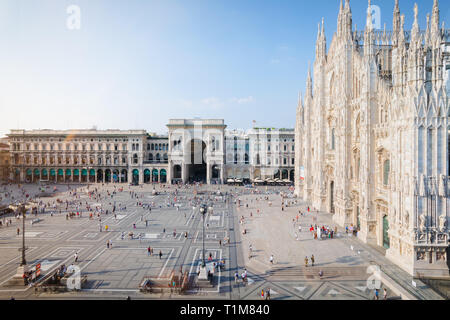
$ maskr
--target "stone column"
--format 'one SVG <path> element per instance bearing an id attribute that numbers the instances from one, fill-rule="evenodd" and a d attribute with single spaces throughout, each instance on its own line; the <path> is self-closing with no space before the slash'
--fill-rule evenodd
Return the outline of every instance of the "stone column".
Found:
<path id="1" fill-rule="evenodd" d="M 166 180 L 167 178 L 167 183 L 171 184 L 172 182 L 172 167 L 173 165 L 169 160 L 167 170 L 167 175 Z"/>
<path id="2" fill-rule="evenodd" d="M 144 176 L 143 170 L 139 170 L 139 184 L 143 184 L 143 174 Z"/>
<path id="3" fill-rule="evenodd" d="M 187 165 L 183 163 L 181 166 L 182 170 L 182 177 L 183 183 L 186 183 L 188 178 Z"/>
<path id="4" fill-rule="evenodd" d="M 207 184 L 211 184 L 211 173 L 212 165 L 208 163 L 207 164 Z"/>

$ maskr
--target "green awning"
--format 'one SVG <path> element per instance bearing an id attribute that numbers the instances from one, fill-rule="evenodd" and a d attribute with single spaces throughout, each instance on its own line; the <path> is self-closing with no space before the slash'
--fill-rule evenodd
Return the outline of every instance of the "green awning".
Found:
<path id="1" fill-rule="evenodd" d="M 91 176 L 95 176 L 95 170 L 93 169 L 92 168 L 89 172 Z"/>
<path id="2" fill-rule="evenodd" d="M 34 175 L 39 176 L 40 174 L 39 170 L 37 169 L 34 170 Z"/>
<path id="3" fill-rule="evenodd" d="M 47 169 L 43 169 L 42 171 L 42 175 L 45 176 L 49 175 L 48 174 L 48 173 Z"/>
<path id="4" fill-rule="evenodd" d="M 152 172 L 152 174 L 157 176 L 158 174 L 158 170 L 157 169 L 153 169 Z"/>
<path id="5" fill-rule="evenodd" d="M 31 169 L 27 169 L 26 172 L 27 175 L 32 175 L 32 170 Z"/>
<path id="6" fill-rule="evenodd" d="M 74 176 L 78 176 L 79 174 L 79 170 L 78 169 L 74 169 Z"/>
<path id="7" fill-rule="evenodd" d="M 63 176 L 63 169 L 58 169 L 58 174 L 59 176 Z"/>
<path id="8" fill-rule="evenodd" d="M 82 176 L 87 176 L 87 170 L 86 169 L 82 169 Z"/>
<path id="9" fill-rule="evenodd" d="M 166 170 L 165 169 L 161 169 L 160 173 L 162 177 L 163 176 L 166 176 Z"/>
<path id="10" fill-rule="evenodd" d="M 139 175 L 139 171 L 136 169 L 133 170 L 133 175 Z"/>
<path id="11" fill-rule="evenodd" d="M 55 172 L 56 173 L 54 169 L 51 169 L 50 171 L 50 175 L 53 176 L 55 176 Z"/>
<path id="12" fill-rule="evenodd" d="M 144 175 L 150 175 L 150 170 L 149 169 L 145 169 L 144 171 Z"/>
<path id="13" fill-rule="evenodd" d="M 71 170 L 70 169 L 66 169 L 66 176 L 70 176 L 71 174 Z"/>

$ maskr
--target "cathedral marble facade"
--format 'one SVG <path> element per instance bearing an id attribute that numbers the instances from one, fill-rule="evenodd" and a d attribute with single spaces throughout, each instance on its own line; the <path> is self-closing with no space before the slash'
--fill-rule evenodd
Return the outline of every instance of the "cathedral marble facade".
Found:
<path id="1" fill-rule="evenodd" d="M 440 20 L 439 3 L 434 0 L 432 14 L 428 16 L 426 30 L 421 30 L 418 23 L 418 6 L 414 7 L 414 22 L 411 31 L 405 31 L 404 16 L 400 14 L 399 1 L 395 1 L 392 31 L 374 30 L 371 10 L 367 9 L 367 21 L 364 32 L 353 28 L 350 4 L 347 0 L 340 5 L 337 27 L 328 50 L 324 29 L 324 20 L 319 28 L 313 72 L 308 74 L 305 97 L 299 99 L 296 126 L 296 194 L 309 202 L 317 209 L 333 213 L 333 218 L 337 225 L 358 227 L 358 237 L 364 242 L 385 248 L 387 257 L 412 275 L 449 276 L 449 235 L 448 222 L 450 214 L 449 187 L 449 113 L 450 35 Z"/>

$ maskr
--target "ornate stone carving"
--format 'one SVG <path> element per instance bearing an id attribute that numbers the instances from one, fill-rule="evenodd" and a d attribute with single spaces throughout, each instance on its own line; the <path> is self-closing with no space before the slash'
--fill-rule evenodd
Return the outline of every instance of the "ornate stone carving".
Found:
<path id="1" fill-rule="evenodd" d="M 421 214 L 419 217 L 419 229 L 421 232 L 425 232 L 426 228 L 426 218 L 424 214 Z"/>
<path id="2" fill-rule="evenodd" d="M 440 232 L 444 232 L 446 230 L 447 222 L 447 217 L 443 215 L 442 214 L 439 218 L 439 230 Z"/>
<path id="3" fill-rule="evenodd" d="M 418 251 L 417 254 L 417 259 L 418 261 L 425 260 L 426 257 L 425 252 Z"/>

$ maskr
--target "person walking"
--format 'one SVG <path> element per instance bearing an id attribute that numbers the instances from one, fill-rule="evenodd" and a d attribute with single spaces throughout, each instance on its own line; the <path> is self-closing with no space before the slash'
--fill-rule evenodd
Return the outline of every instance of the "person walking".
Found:
<path id="1" fill-rule="evenodd" d="M 150 245 L 147 249 L 148 255 L 149 257 L 151 253 L 151 248 Z"/>
<path id="2" fill-rule="evenodd" d="M 315 259 L 313 254 L 311 257 L 311 263 L 313 267 L 314 265 Z"/>
<path id="3" fill-rule="evenodd" d="M 239 275 L 238 271 L 235 271 L 235 276 L 234 274 L 235 280 L 235 284 L 237 284 L 239 279 Z"/>
<path id="4" fill-rule="evenodd" d="M 160 249 L 159 253 L 159 257 L 161 260 L 162 256 L 162 251 Z"/>
<path id="5" fill-rule="evenodd" d="M 107 241 L 107 245 L 106 243 L 107 249 L 109 249 L 110 245 L 109 246 L 109 241 Z"/>
<path id="6" fill-rule="evenodd" d="M 273 264 L 274 258 L 272 254 L 270 257 L 270 262 L 272 266 Z"/>
<path id="7" fill-rule="evenodd" d="M 304 260 L 305 262 L 305 267 L 308 267 L 308 257 L 306 256 Z"/>
<path id="8" fill-rule="evenodd" d="M 74 257 L 74 261 L 77 262 L 78 260 L 78 254 L 79 253 L 75 252 Z"/>
<path id="9" fill-rule="evenodd" d="M 265 297 L 264 290 L 263 288 L 261 291 L 261 300 L 264 300 Z"/>
<path id="10" fill-rule="evenodd" d="M 383 296 L 384 300 L 387 300 L 387 290 L 385 287 L 383 290 Z"/>
<path id="11" fill-rule="evenodd" d="M 379 294 L 378 289 L 375 289 L 375 300 L 379 300 Z"/>
<path id="12" fill-rule="evenodd" d="M 266 291 L 266 300 L 270 300 L 270 290 L 272 289 L 268 288 Z"/>

